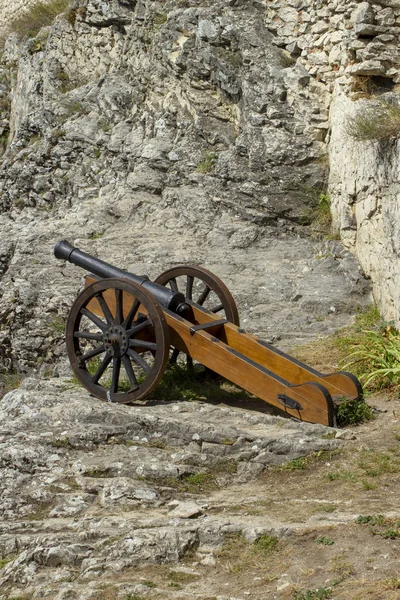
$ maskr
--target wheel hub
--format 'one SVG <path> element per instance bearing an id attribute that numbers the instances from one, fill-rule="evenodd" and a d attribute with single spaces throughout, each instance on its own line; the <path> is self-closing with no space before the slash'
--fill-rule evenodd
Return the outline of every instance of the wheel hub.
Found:
<path id="1" fill-rule="evenodd" d="M 117 325 L 114 325 L 104 332 L 103 339 L 104 345 L 108 354 L 114 357 L 119 357 L 123 356 L 126 352 L 128 348 L 128 338 L 126 334 L 126 330 L 122 327 Z"/>

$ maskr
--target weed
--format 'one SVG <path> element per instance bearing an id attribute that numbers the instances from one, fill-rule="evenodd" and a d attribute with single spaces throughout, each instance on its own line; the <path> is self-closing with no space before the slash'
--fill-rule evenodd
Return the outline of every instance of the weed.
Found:
<path id="1" fill-rule="evenodd" d="M 95 478 L 106 478 L 110 477 L 110 470 L 107 468 L 94 468 L 86 471 L 82 474 L 86 477 Z"/>
<path id="2" fill-rule="evenodd" d="M 161 14 L 157 14 L 154 19 L 154 25 L 157 27 L 159 27 L 167 22 L 168 17 L 166 13 L 159 13 Z"/>
<path id="3" fill-rule="evenodd" d="M 383 331 L 369 330 L 363 330 L 363 340 L 351 347 L 352 351 L 348 357 L 353 359 L 343 368 L 349 368 L 355 365 L 362 366 L 363 373 L 359 376 L 365 386 L 371 385 L 375 389 L 379 389 L 396 386 L 400 381 L 400 333 L 388 324 Z"/>
<path id="4" fill-rule="evenodd" d="M 260 559 L 267 560 L 273 552 L 277 550 L 278 546 L 278 540 L 274 536 L 270 536 L 266 534 L 261 535 L 254 543 L 249 542 L 244 539 L 241 534 L 237 533 L 227 536 L 223 545 L 217 553 L 218 557 L 231 573 L 237 573 L 243 570 L 260 564 Z M 265 565 L 264 561 L 262 564 Z"/>
<path id="5" fill-rule="evenodd" d="M 364 387 L 373 391 L 394 386 L 393 380 L 379 372 L 373 379 L 371 375 L 378 367 L 378 361 L 383 359 L 378 355 L 381 344 L 385 345 L 388 338 L 399 343 L 400 338 L 391 325 L 381 319 L 379 312 L 376 307 L 372 305 L 369 309 L 359 312 L 356 316 L 354 325 L 343 329 L 333 335 L 312 344 L 293 349 L 292 354 L 298 359 L 314 367 L 321 372 L 337 369 L 337 364 L 342 369 L 348 370 L 364 382 Z M 347 419 L 354 410 L 360 419 L 370 418 L 370 412 L 363 404 L 343 405 L 341 411 L 350 410 L 350 414 L 343 416 L 342 425 L 348 423 Z M 384 338 L 375 347 L 371 342 L 371 336 L 366 332 L 373 331 L 377 338 Z M 376 355 L 376 362 L 367 356 L 369 352 Z M 362 350 L 361 355 L 353 356 L 351 362 L 349 359 L 353 353 Z"/>
<path id="6" fill-rule="evenodd" d="M 218 157 L 217 153 L 212 152 L 208 152 L 206 153 L 205 153 L 201 161 L 197 166 L 196 171 L 200 173 L 204 174 L 208 173 L 212 171 L 217 161 Z"/>
<path id="7" fill-rule="evenodd" d="M 69 439 L 64 437 L 64 438 L 53 439 L 48 442 L 50 446 L 57 448 L 63 448 L 70 449 L 74 447 L 70 443 Z"/>
<path id="8" fill-rule="evenodd" d="M 372 535 L 378 535 L 386 539 L 396 539 L 400 538 L 400 521 L 392 519 L 387 518 L 383 515 L 367 515 L 365 516 L 361 515 L 354 521 L 358 525 L 368 525 Z"/>
<path id="9" fill-rule="evenodd" d="M 375 477 L 388 473 L 400 473 L 400 455 L 399 451 L 396 447 L 392 452 L 389 453 L 381 451 L 369 450 L 363 450 L 360 455 L 360 459 L 357 466 L 365 471 L 366 476 Z"/>
<path id="10" fill-rule="evenodd" d="M 123 600 L 147 600 L 142 596 L 140 596 L 136 594 L 130 593 L 129 593 L 124 596 Z"/>
<path id="11" fill-rule="evenodd" d="M 64 12 L 67 8 L 69 4 L 69 0 L 44 0 L 36 3 L 23 12 L 19 17 L 11 21 L 7 29 L 6 35 L 13 33 L 17 34 L 21 37 L 25 37 L 32 38 L 44 27 L 52 24 L 56 16 Z"/>
<path id="12" fill-rule="evenodd" d="M 13 372 L 7 373 L 0 373 L 0 399 L 8 392 L 19 387 L 21 383 L 21 377 L 19 373 Z"/>
<path id="13" fill-rule="evenodd" d="M 400 106 L 396 103 L 392 103 L 386 98 L 382 98 L 376 101 L 368 103 L 364 102 L 354 116 L 348 116 L 345 123 L 345 130 L 347 135 L 358 141 L 377 141 L 393 139 L 399 137 L 400 133 Z"/>
<path id="14" fill-rule="evenodd" d="M 95 158 L 97 159 L 101 157 L 102 152 L 100 148 L 98 147 L 96 147 L 93 152 Z"/>
<path id="15" fill-rule="evenodd" d="M 301 458 L 296 458 L 288 462 L 283 465 L 282 469 L 286 471 L 303 470 L 307 468 L 308 462 L 308 457 L 305 457 Z"/>
<path id="16" fill-rule="evenodd" d="M 323 504 L 318 506 L 315 509 L 316 512 L 320 512 L 331 513 L 336 511 L 337 509 L 337 507 L 335 505 Z"/>
<path id="17" fill-rule="evenodd" d="M 157 586 L 157 584 L 152 581 L 148 580 L 144 581 L 143 580 L 143 585 L 145 585 L 147 587 L 152 588 L 156 588 Z"/>
<path id="18" fill-rule="evenodd" d="M 314 590 L 296 591 L 293 592 L 293 596 L 294 600 L 323 600 L 328 599 L 332 597 L 332 592 L 330 588 L 319 588 Z"/>
<path id="19" fill-rule="evenodd" d="M 263 534 L 255 541 L 253 545 L 255 551 L 263 556 L 266 556 L 272 552 L 276 547 L 278 543 L 278 539 L 276 537 L 265 534 Z"/>
<path id="20" fill-rule="evenodd" d="M 88 239 L 93 240 L 101 239 L 103 237 L 104 233 L 104 231 L 102 232 L 93 232 L 88 235 Z"/>
<path id="21" fill-rule="evenodd" d="M 42 50 L 42 41 L 35 38 L 33 38 L 29 40 L 28 46 L 28 50 L 29 54 L 33 54 Z"/>
<path id="22" fill-rule="evenodd" d="M 181 584 L 185 584 L 193 582 L 198 580 L 200 576 L 190 573 L 189 573 L 182 571 L 177 571 L 171 570 L 173 571 L 169 571 L 168 576 L 172 581 L 173 582 Z"/>
<path id="23" fill-rule="evenodd" d="M 372 410 L 365 402 L 363 399 L 357 399 L 353 400 L 343 399 L 337 407 L 336 418 L 338 427 L 343 427 L 356 424 L 370 420 L 374 418 Z"/>
<path id="24" fill-rule="evenodd" d="M 329 472 L 327 475 L 328 480 L 331 481 L 335 481 L 341 479 L 348 481 L 357 481 L 357 476 L 355 472 L 351 471 L 338 471 L 334 472 Z"/>
<path id="25" fill-rule="evenodd" d="M 325 536 L 319 536 L 315 541 L 316 544 L 324 545 L 329 546 L 327 545 L 332 545 L 335 543 L 333 539 L 329 537 Z"/>
<path id="26" fill-rule="evenodd" d="M 331 200 L 329 194 L 325 192 L 321 192 L 319 196 L 318 201 L 313 217 L 313 221 L 319 228 L 328 233 L 330 232 L 332 220 L 331 211 Z"/>
<path id="27" fill-rule="evenodd" d="M 64 333 L 65 332 L 66 322 L 65 318 L 60 315 L 55 315 L 52 319 L 50 323 L 51 328 L 55 331 L 60 333 Z"/>
<path id="28" fill-rule="evenodd" d="M 8 564 L 14 560 L 15 560 L 16 556 L 12 555 L 14 556 L 9 556 L 5 558 L 0 560 L 0 569 L 2 569 Z"/>

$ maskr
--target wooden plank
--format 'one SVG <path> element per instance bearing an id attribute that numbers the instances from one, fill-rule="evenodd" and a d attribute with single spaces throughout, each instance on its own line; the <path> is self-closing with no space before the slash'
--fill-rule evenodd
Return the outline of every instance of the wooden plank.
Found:
<path id="1" fill-rule="evenodd" d="M 205 331 L 198 331 L 192 336 L 190 332 L 190 323 L 164 308 L 164 314 L 169 325 L 171 345 L 188 354 L 195 360 L 263 400 L 276 407 L 301 420 L 333 426 L 334 422 L 334 415 L 332 398 L 325 388 L 317 383 L 308 383 L 293 386 L 289 382 L 273 373 L 247 356 L 226 344 L 217 337 Z M 289 408 L 288 403 L 298 404 L 300 408 Z"/>
<path id="2" fill-rule="evenodd" d="M 227 323 L 220 330 L 218 336 L 225 343 L 293 384 L 303 384 L 307 382 L 314 382 L 323 385 L 334 398 L 345 397 L 349 399 L 355 399 L 362 396 L 362 388 L 356 377 L 349 373 L 341 372 L 330 374 L 323 374 L 263 341 L 251 334 L 247 333 L 239 327 L 231 323 Z M 206 312 L 193 305 L 196 320 L 200 323 L 211 321 L 216 317 L 211 313 Z"/>

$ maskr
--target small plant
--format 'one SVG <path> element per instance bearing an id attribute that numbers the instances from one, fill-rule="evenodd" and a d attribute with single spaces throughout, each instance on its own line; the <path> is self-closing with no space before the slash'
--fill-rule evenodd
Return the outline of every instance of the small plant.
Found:
<path id="1" fill-rule="evenodd" d="M 64 448 L 69 449 L 73 448 L 68 438 L 64 437 L 62 438 L 57 438 L 53 439 L 48 442 L 50 446 L 57 448 Z"/>
<path id="2" fill-rule="evenodd" d="M 397 386 L 400 381 L 400 333 L 388 324 L 383 332 L 372 330 L 363 331 L 364 339 L 352 347 L 352 351 L 348 357 L 353 359 L 344 367 L 347 368 L 356 365 L 362 369 L 362 373 L 359 377 L 365 386 L 369 386 L 375 389 Z"/>
<path id="3" fill-rule="evenodd" d="M 332 545 L 335 543 L 333 539 L 329 537 L 325 536 L 319 536 L 315 541 L 316 544 L 324 545 L 329 546 L 327 545 Z"/>
<path id="4" fill-rule="evenodd" d="M 337 408 L 336 417 L 338 427 L 343 427 L 360 423 L 371 420 L 374 416 L 371 408 L 367 405 L 363 399 L 359 399 L 353 400 L 343 399 Z"/>
<path id="5" fill-rule="evenodd" d="M 14 560 L 15 560 L 16 556 L 9 556 L 2 559 L 0 559 L 0 569 L 2 569 L 8 564 Z"/>
<path id="6" fill-rule="evenodd" d="M 177 571 L 171 570 L 168 574 L 169 580 L 170 578 L 173 582 L 181 584 L 185 584 L 193 582 L 198 580 L 200 576 L 190 573 L 189 573 L 182 571 Z"/>
<path id="7" fill-rule="evenodd" d="M 100 232 L 93 232 L 88 235 L 88 239 L 93 240 L 101 239 L 103 237 L 104 233 L 104 231 Z"/>
<path id="8" fill-rule="evenodd" d="M 293 596 L 294 600 L 321 600 L 330 599 L 332 596 L 332 592 L 330 588 L 319 588 L 314 590 L 296 591 L 293 592 Z"/>
<path id="9" fill-rule="evenodd" d="M 278 543 L 278 539 L 276 537 L 265 534 L 263 534 L 255 541 L 253 545 L 256 552 L 264 556 L 266 556 L 276 549 Z"/>
<path id="10" fill-rule="evenodd" d="M 394 139 L 400 136 L 400 105 L 390 102 L 387 98 L 383 98 L 367 104 L 363 103 L 354 116 L 348 116 L 345 125 L 346 134 L 357 141 L 376 141 Z"/>
<path id="11" fill-rule="evenodd" d="M 382 537 L 385 539 L 392 539 L 392 540 L 400 538 L 400 521 L 392 519 L 387 518 L 383 515 L 370 515 L 364 516 L 360 515 L 354 522 L 358 525 L 368 525 L 370 531 L 372 535 L 377 535 Z"/>
<path id="12" fill-rule="evenodd" d="M 196 169 L 197 172 L 204 174 L 208 173 L 212 171 L 217 161 L 218 157 L 216 153 L 212 152 L 207 152 L 204 156 L 200 163 L 198 165 Z"/>
<path id="13" fill-rule="evenodd" d="M 13 372 L 7 373 L 0 373 L 0 399 L 8 392 L 19 387 L 21 383 L 21 377 L 19 373 Z"/>
<path id="14" fill-rule="evenodd" d="M 65 318 L 60 315 L 55 315 L 52 319 L 50 323 L 51 328 L 55 331 L 60 333 L 65 331 L 66 323 Z"/>
<path id="15" fill-rule="evenodd" d="M 284 464 L 282 468 L 283 470 L 288 471 L 303 470 L 307 468 L 308 464 L 308 459 L 307 457 L 303 457 L 301 458 L 296 458 Z"/>

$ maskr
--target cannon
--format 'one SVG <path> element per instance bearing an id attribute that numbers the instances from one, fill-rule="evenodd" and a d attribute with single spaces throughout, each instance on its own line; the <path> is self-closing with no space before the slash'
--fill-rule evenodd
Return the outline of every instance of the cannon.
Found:
<path id="1" fill-rule="evenodd" d="M 56 258 L 68 261 L 86 270 L 85 287 L 75 301 L 69 314 L 66 329 L 66 345 L 71 366 L 77 378 L 92 395 L 106 401 L 129 404 L 144 399 L 159 382 L 169 361 L 176 362 L 181 352 L 190 366 L 194 360 L 275 407 L 300 420 L 334 426 L 336 409 L 342 400 L 355 400 L 362 397 L 362 386 L 354 375 L 344 372 L 322 374 L 241 328 L 236 304 L 229 290 L 219 278 L 204 268 L 193 265 L 178 265 L 166 271 L 151 282 L 147 276 L 138 276 L 113 266 L 74 247 L 66 241 L 59 241 L 54 248 Z"/>

